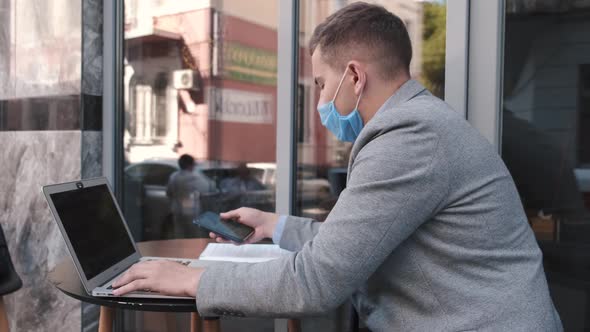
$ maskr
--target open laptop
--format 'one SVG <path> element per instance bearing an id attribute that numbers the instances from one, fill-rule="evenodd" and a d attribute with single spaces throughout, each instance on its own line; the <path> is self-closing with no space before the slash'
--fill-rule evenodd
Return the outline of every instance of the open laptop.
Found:
<path id="1" fill-rule="evenodd" d="M 123 273 L 134 264 L 141 261 L 166 259 L 177 261 L 190 267 L 200 267 L 212 264 L 204 261 L 185 259 L 154 257 L 142 257 L 138 250 L 108 183 L 105 177 L 45 186 L 43 192 L 64 239 L 86 292 L 90 295 L 104 297 L 114 296 L 111 284 Z M 166 296 L 151 291 L 127 293 L 124 297 L 159 298 L 189 298 Z"/>

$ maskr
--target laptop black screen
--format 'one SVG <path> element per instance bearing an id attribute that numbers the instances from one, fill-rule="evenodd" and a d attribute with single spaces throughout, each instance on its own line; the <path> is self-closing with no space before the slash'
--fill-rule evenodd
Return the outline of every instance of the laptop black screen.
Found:
<path id="1" fill-rule="evenodd" d="M 51 194 L 51 198 L 87 279 L 89 280 L 135 252 L 133 245 L 107 186 L 103 184 L 86 188 Z"/>

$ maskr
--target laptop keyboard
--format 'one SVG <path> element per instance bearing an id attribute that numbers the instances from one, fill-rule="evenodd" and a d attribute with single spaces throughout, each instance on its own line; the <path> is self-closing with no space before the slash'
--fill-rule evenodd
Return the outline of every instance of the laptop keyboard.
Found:
<path id="1" fill-rule="evenodd" d="M 149 289 L 145 289 L 143 290 L 139 290 L 131 292 L 133 294 L 149 294 L 158 293 L 157 291 L 147 290 Z M 105 289 L 109 290 L 113 290 L 114 289 L 112 285 L 110 285 Z"/>
<path id="2" fill-rule="evenodd" d="M 187 266 L 192 262 L 189 260 L 170 260 L 178 263 L 179 263 L 185 266 Z M 162 260 L 160 259 L 146 259 L 145 261 Z"/>

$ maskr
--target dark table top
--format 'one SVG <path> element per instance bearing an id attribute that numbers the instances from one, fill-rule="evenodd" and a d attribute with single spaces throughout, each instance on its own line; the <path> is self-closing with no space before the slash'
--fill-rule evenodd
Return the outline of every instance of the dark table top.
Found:
<path id="1" fill-rule="evenodd" d="M 70 258 L 67 258 L 56 266 L 48 275 L 50 282 L 67 295 L 82 301 L 98 305 L 126 309 L 144 311 L 177 312 L 197 312 L 196 303 L 194 299 L 156 299 L 134 298 L 115 297 L 111 298 L 101 297 L 95 297 L 88 294 L 81 283 L 77 272 Z M 177 239 L 173 240 L 150 241 L 137 243 L 139 250 L 143 256 L 174 257 L 196 259 L 205 248 L 208 243 L 213 241 L 209 239 Z"/>

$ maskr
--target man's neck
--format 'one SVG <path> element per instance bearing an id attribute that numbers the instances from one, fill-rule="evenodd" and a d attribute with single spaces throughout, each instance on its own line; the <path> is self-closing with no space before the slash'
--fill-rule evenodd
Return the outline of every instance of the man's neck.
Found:
<path id="1" fill-rule="evenodd" d="M 373 89 L 372 90 L 371 94 L 366 97 L 364 106 L 363 104 L 363 109 L 360 110 L 363 121 L 365 125 L 370 121 L 385 102 L 400 89 L 400 87 L 412 78 L 408 75 L 404 75 L 393 81 L 387 83 L 381 84 Z"/>

